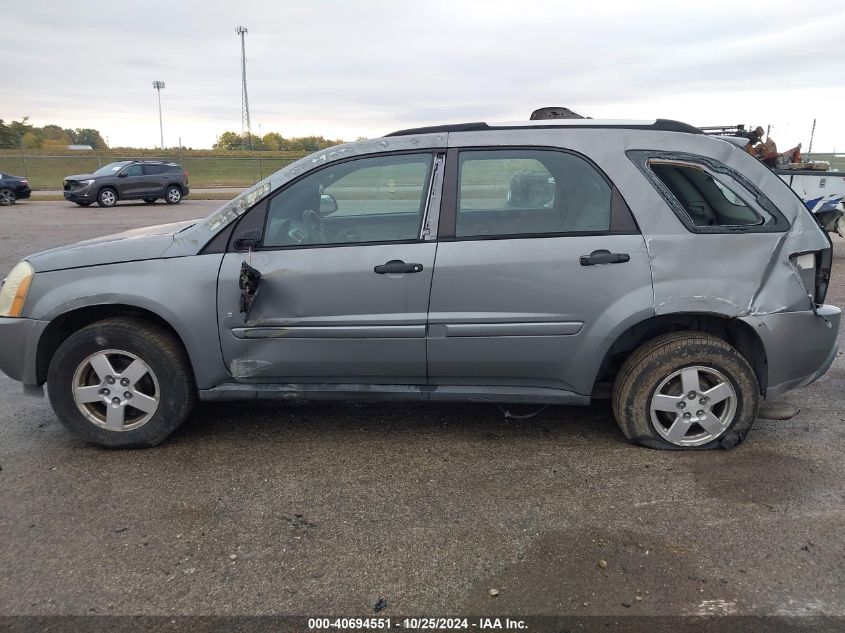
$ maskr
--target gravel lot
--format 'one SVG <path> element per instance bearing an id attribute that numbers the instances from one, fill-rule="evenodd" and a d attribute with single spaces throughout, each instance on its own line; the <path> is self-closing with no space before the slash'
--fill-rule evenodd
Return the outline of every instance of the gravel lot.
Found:
<path id="1" fill-rule="evenodd" d="M 759 420 L 746 443 L 731 452 L 661 452 L 630 446 L 618 431 L 607 403 L 581 408 L 550 407 L 533 419 L 508 421 L 494 405 L 304 403 L 200 404 L 185 427 L 159 448 L 141 451 L 105 451 L 70 438 L 53 416 L 47 400 L 23 397 L 19 384 L 0 376 L 0 614 L 224 614 L 373 615 L 373 604 L 383 597 L 389 605 L 380 615 L 529 614 L 777 614 L 845 616 L 845 358 L 840 354 L 830 372 L 815 384 L 785 397 L 802 409 L 791 421 Z M 31 251 L 143 225 L 201 217 L 222 203 L 188 200 L 179 206 L 126 204 L 111 210 L 82 209 L 64 203 L 26 202 L 0 209 L 0 274 Z M 827 301 L 845 306 L 845 242 L 837 237 L 834 278 Z"/>

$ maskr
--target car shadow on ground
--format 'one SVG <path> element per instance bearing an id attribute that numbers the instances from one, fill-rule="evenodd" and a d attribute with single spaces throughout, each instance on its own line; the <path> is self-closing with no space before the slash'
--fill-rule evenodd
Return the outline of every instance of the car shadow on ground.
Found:
<path id="1" fill-rule="evenodd" d="M 306 436 L 312 439 L 315 433 L 336 440 L 344 436 L 369 437 L 374 441 L 390 436 L 413 435 L 429 435 L 441 438 L 452 436 L 476 440 L 511 441 L 542 436 L 569 443 L 582 441 L 603 443 L 628 444 L 615 423 L 609 402 L 597 402 L 588 407 L 488 404 L 392 403 L 322 401 L 250 401 L 246 402 L 198 402 L 188 421 L 171 438 L 169 442 L 195 441 L 214 437 L 221 440 L 235 434 L 241 442 L 273 440 L 291 442 Z"/>

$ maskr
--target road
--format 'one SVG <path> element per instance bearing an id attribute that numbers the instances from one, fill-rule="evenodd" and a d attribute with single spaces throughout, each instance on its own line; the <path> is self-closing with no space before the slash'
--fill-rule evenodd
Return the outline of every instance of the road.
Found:
<path id="1" fill-rule="evenodd" d="M 186 425 L 159 448 L 139 451 L 109 451 L 91 447 L 69 436 L 55 419 L 46 400 L 23 397 L 19 385 L 0 375 L 0 614 L 230 614 L 369 615 L 380 598 L 389 604 L 380 615 L 529 614 L 742 614 L 845 615 L 845 388 L 845 360 L 840 354 L 829 373 L 813 385 L 785 397 L 802 411 L 789 421 L 759 420 L 746 443 L 729 452 L 660 452 L 628 445 L 617 429 L 606 402 L 583 408 L 550 407 L 529 420 L 508 420 L 492 405 L 300 403 L 207 403 L 199 405 Z M 0 271 L 34 250 L 143 225 L 203 216 L 221 203 L 188 200 L 178 206 L 127 204 L 110 210 L 31 202 L 0 208 Z M 829 301 L 845 306 L 845 241 L 838 238 Z"/>

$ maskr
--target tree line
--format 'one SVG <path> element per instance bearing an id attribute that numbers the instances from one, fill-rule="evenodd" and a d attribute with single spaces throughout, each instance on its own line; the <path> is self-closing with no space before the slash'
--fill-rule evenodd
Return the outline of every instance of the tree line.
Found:
<path id="1" fill-rule="evenodd" d="M 345 142 L 341 140 L 328 139 L 322 136 L 310 136 L 286 138 L 276 132 L 270 132 L 261 136 L 253 134 L 246 134 L 242 136 L 236 132 L 226 131 L 221 134 L 213 146 L 214 149 L 233 150 L 250 149 L 264 151 L 315 151 Z"/>
<path id="2" fill-rule="evenodd" d="M 51 124 L 40 127 L 33 126 L 28 121 L 28 117 L 23 117 L 22 121 L 12 121 L 7 123 L 0 118 L 0 148 L 31 149 L 38 149 L 65 148 L 69 145 L 89 145 L 95 149 L 106 149 L 107 145 L 98 130 L 89 128 L 70 129 Z"/>
<path id="3" fill-rule="evenodd" d="M 51 124 L 39 127 L 30 124 L 27 116 L 21 120 L 6 122 L 0 118 L 0 148 L 29 150 L 42 149 L 63 149 L 70 145 L 89 145 L 94 149 L 109 149 L 99 130 L 88 128 L 71 129 Z M 243 137 L 236 132 L 226 131 L 219 136 L 212 148 L 220 150 L 238 150 L 247 149 L 263 151 L 315 151 L 345 142 L 338 139 L 328 139 L 322 136 L 284 137 L 277 132 L 270 132 L 261 136 L 253 134 Z"/>

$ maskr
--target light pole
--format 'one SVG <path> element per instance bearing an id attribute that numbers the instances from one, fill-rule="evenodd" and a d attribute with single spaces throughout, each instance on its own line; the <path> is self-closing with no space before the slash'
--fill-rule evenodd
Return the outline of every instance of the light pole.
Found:
<path id="1" fill-rule="evenodd" d="M 161 102 L 161 98 L 160 94 L 161 90 L 165 88 L 165 82 L 161 81 L 152 81 L 153 88 L 157 91 L 158 97 L 159 118 L 160 122 L 160 131 L 161 149 L 164 150 L 163 127 L 162 119 Z"/>

